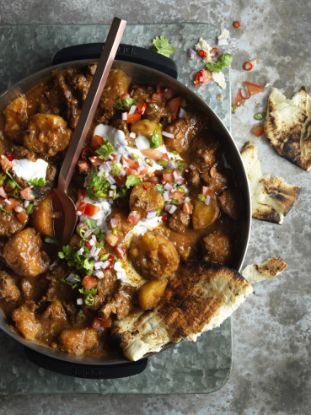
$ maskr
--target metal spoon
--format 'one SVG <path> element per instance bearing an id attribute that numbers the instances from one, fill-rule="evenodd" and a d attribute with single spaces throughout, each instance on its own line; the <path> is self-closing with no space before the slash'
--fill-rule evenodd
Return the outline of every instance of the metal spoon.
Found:
<path id="1" fill-rule="evenodd" d="M 79 118 L 78 123 L 68 148 L 59 174 L 57 187 L 51 191 L 52 196 L 54 217 L 54 229 L 56 238 L 63 243 L 68 243 L 75 229 L 77 221 L 77 215 L 74 201 L 68 196 L 67 192 L 78 160 L 82 149 L 85 143 L 87 135 L 95 115 L 96 110 L 100 99 L 120 43 L 126 26 L 126 21 L 118 18 L 114 18 L 112 23 L 104 46 L 98 62 L 97 67 Z"/>

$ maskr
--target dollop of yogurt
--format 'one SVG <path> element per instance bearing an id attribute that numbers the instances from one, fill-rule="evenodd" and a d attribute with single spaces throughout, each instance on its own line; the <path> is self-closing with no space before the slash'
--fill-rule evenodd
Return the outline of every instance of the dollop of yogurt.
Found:
<path id="1" fill-rule="evenodd" d="M 12 168 L 15 175 L 27 181 L 30 181 L 34 179 L 46 178 L 46 174 L 48 166 L 48 164 L 45 160 L 41 159 L 37 159 L 36 161 L 32 161 L 27 159 L 14 159 L 12 163 Z"/>

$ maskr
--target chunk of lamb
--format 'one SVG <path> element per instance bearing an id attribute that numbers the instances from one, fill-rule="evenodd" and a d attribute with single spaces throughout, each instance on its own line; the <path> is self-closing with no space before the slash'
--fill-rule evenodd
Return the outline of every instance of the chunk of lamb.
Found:
<path id="1" fill-rule="evenodd" d="M 42 249 L 42 241 L 40 237 L 33 228 L 27 228 L 15 234 L 5 245 L 3 252 L 5 261 L 10 268 L 20 276 L 35 277 L 45 272 L 48 268 L 49 262 L 49 257 Z"/>
<path id="2" fill-rule="evenodd" d="M 27 104 L 27 100 L 25 95 L 21 95 L 15 99 L 5 108 L 3 112 L 5 119 L 4 132 L 7 138 L 20 142 L 22 133 L 25 128 L 26 130 L 28 119 Z"/>
<path id="3" fill-rule="evenodd" d="M 63 118 L 58 115 L 46 114 L 34 114 L 29 121 L 27 132 L 24 136 L 23 140 L 25 147 L 34 152 L 46 156 L 54 156 L 58 153 L 65 150 L 69 144 L 71 137 L 71 130 L 67 127 L 67 123 Z"/>
<path id="4" fill-rule="evenodd" d="M 91 328 L 86 328 L 82 329 L 77 328 L 73 329 L 67 329 L 62 331 L 59 337 L 59 343 L 63 351 L 76 356 L 81 356 L 86 353 L 91 352 L 95 350 L 99 347 L 99 342 L 98 335 L 96 330 Z"/>
<path id="5" fill-rule="evenodd" d="M 163 236 L 154 234 L 151 230 L 144 234 L 133 238 L 130 244 L 129 253 L 130 258 L 135 268 L 146 278 L 151 279 L 149 278 L 164 279 L 170 277 L 178 268 L 180 259 L 177 251 L 173 243 Z"/>
<path id="6" fill-rule="evenodd" d="M 172 216 L 170 216 L 167 222 L 168 227 L 172 230 L 179 233 L 184 233 L 189 225 L 191 217 L 189 213 L 184 213 L 182 209 L 179 208 L 174 212 Z"/>
<path id="7" fill-rule="evenodd" d="M 133 302 L 132 297 L 134 288 L 127 284 L 119 283 L 118 287 L 115 290 L 113 294 L 106 304 L 99 310 L 104 316 L 106 318 L 110 318 L 111 315 L 115 315 L 118 320 L 121 320 L 127 316 L 130 312 L 133 306 Z"/>
<path id="8" fill-rule="evenodd" d="M 139 212 L 142 216 L 146 213 L 151 210 L 160 209 L 161 211 L 164 207 L 164 200 L 162 194 L 157 190 L 156 186 L 152 183 L 144 182 L 133 187 L 130 196 L 129 202 L 131 210 Z"/>
<path id="9" fill-rule="evenodd" d="M 203 238 L 202 242 L 203 246 L 203 256 L 205 261 L 223 264 L 227 264 L 230 260 L 231 254 L 231 246 L 230 239 L 228 235 L 221 231 L 214 231 Z"/>
<path id="10" fill-rule="evenodd" d="M 10 303 L 13 302 L 17 302 L 20 298 L 20 290 L 19 290 L 13 277 L 6 272 L 4 271 L 0 271 L 0 300 L 3 300 Z"/>
<path id="11" fill-rule="evenodd" d="M 216 193 L 220 193 L 226 189 L 228 185 L 228 181 L 225 175 L 224 175 L 220 170 L 216 163 L 209 171 L 202 174 L 202 178 L 205 183 L 212 188 Z"/>
<path id="12" fill-rule="evenodd" d="M 27 221 L 23 222 L 23 223 L 17 219 L 16 213 L 12 212 L 0 211 L 0 237 L 9 237 L 20 231 L 24 228 Z"/>
<path id="13" fill-rule="evenodd" d="M 218 198 L 222 211 L 233 220 L 237 220 L 239 217 L 239 206 L 238 204 L 236 192 L 235 192 L 231 190 L 225 190 Z"/>
<path id="14" fill-rule="evenodd" d="M 166 131 L 174 135 L 174 139 L 164 137 L 165 144 L 170 151 L 176 151 L 180 153 L 187 151 L 193 139 L 197 135 L 198 129 L 198 122 L 195 117 L 190 116 L 186 116 L 188 117 L 178 119 L 171 124 L 165 128 Z"/>
<path id="15" fill-rule="evenodd" d="M 25 339 L 30 340 L 34 340 L 40 332 L 41 328 L 40 322 L 37 319 L 34 312 L 33 307 L 24 305 L 14 310 L 12 314 L 12 319 L 15 323 L 16 328 Z"/>

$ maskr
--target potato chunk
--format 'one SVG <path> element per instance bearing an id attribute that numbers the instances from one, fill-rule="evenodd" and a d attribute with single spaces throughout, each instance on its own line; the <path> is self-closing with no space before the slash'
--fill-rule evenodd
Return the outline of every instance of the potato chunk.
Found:
<path id="1" fill-rule="evenodd" d="M 19 275 L 29 277 L 34 277 L 46 271 L 49 264 L 49 259 L 46 253 L 42 249 L 42 241 L 40 237 L 33 228 L 26 228 L 13 236 L 6 244 L 3 252 L 5 260 L 9 267 Z"/>
<path id="2" fill-rule="evenodd" d="M 5 117 L 5 121 L 4 132 L 7 137 L 13 140 L 20 141 L 22 131 L 26 128 L 27 123 L 28 119 L 27 108 L 27 101 L 26 96 L 22 95 L 15 99 L 5 108 L 3 112 Z"/>
<path id="3" fill-rule="evenodd" d="M 153 183 L 145 182 L 135 186 L 132 190 L 130 196 L 129 205 L 130 203 L 130 209 L 137 211 L 142 215 L 148 211 L 158 209 L 162 210 L 164 207 L 164 200 L 162 194 L 158 191 Z"/>
<path id="4" fill-rule="evenodd" d="M 45 199 L 41 200 L 34 210 L 32 214 L 32 223 L 35 229 L 41 234 L 45 236 L 54 236 L 53 219 L 53 209 L 52 200 L 51 196 L 47 196 Z"/>
<path id="5" fill-rule="evenodd" d="M 76 356 L 80 356 L 95 349 L 99 346 L 99 341 L 97 333 L 95 329 L 86 328 L 84 329 L 69 329 L 63 330 L 60 336 L 59 340 L 61 348 L 66 352 L 72 354 Z"/>
<path id="6" fill-rule="evenodd" d="M 145 310 L 149 310 L 155 308 L 163 295 L 167 285 L 167 280 L 153 280 L 146 283 L 139 289 L 138 294 L 138 302 L 141 309 Z"/>
<path id="7" fill-rule="evenodd" d="M 25 146 L 30 150 L 46 156 L 54 156 L 59 152 L 65 150 L 69 144 L 71 137 L 71 130 L 67 126 L 67 122 L 61 117 L 57 115 L 47 114 L 36 114 L 31 117 L 28 127 L 27 134 L 25 134 L 23 141 Z"/>
<path id="8" fill-rule="evenodd" d="M 109 74 L 107 82 L 102 95 L 101 100 L 100 106 L 105 110 L 109 110 L 114 108 L 116 99 L 128 93 L 129 85 L 130 87 L 131 80 L 123 70 L 117 69 L 112 69 Z"/>
<path id="9" fill-rule="evenodd" d="M 138 121 L 131 126 L 131 131 L 137 134 L 138 135 L 142 135 L 148 138 L 151 138 L 154 132 L 158 132 L 161 133 L 161 125 L 153 121 L 147 119 L 143 119 Z"/>
<path id="10" fill-rule="evenodd" d="M 154 234 L 154 232 L 149 231 L 144 234 L 133 238 L 129 248 L 129 254 L 135 268 L 145 277 L 149 279 L 153 278 L 160 279 L 164 279 L 171 276 L 178 268 L 180 259 L 176 249 L 171 241 L 164 237 L 163 236 Z"/>
<path id="11" fill-rule="evenodd" d="M 215 196 L 210 196 L 210 200 L 209 205 L 199 200 L 195 200 L 194 207 L 192 218 L 192 224 L 194 229 L 197 230 L 205 229 L 213 223 L 214 223 L 217 218 L 219 214 L 219 210 Z"/>
<path id="12" fill-rule="evenodd" d="M 25 339 L 30 340 L 34 340 L 37 336 L 41 328 L 40 324 L 37 320 L 34 313 L 28 306 L 22 305 L 22 306 L 14 310 L 13 315 L 12 313 L 12 318 L 15 323 L 17 329 Z"/>

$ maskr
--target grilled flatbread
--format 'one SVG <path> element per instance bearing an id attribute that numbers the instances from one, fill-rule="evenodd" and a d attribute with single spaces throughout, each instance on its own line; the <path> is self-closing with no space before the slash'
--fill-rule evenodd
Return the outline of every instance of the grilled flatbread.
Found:
<path id="1" fill-rule="evenodd" d="M 236 310 L 244 301 L 247 296 L 252 293 L 252 286 L 237 272 L 224 267 L 215 267 L 190 263 L 184 266 L 170 282 L 162 302 L 152 311 L 141 311 L 133 313 L 121 321 L 116 322 L 113 330 L 115 335 L 119 338 L 124 355 L 130 360 L 137 361 L 149 353 L 159 351 L 169 343 L 177 343 L 184 339 L 196 340 L 199 335 L 218 326 Z"/>
<path id="2" fill-rule="evenodd" d="M 288 184 L 280 177 L 262 175 L 261 166 L 257 156 L 257 150 L 254 144 L 248 142 L 243 147 L 241 153 L 242 158 L 246 171 L 249 182 L 252 202 L 252 214 L 253 218 L 281 224 L 283 223 L 284 217 L 289 211 L 297 199 L 300 189 L 299 187 Z"/>
<path id="3" fill-rule="evenodd" d="M 243 276 L 248 282 L 253 283 L 259 282 L 265 280 L 269 280 L 274 278 L 287 268 L 287 264 L 282 258 L 278 257 L 271 257 L 266 260 L 260 264 L 253 264 L 246 266 L 242 273 Z"/>
<path id="4" fill-rule="evenodd" d="M 266 119 L 264 125 L 266 135 L 275 150 L 279 154 L 305 170 L 311 170 L 311 99 L 303 86 L 293 97 L 292 99 L 288 99 L 282 94 L 280 90 L 273 88 L 268 100 Z"/>

